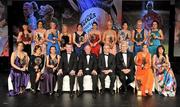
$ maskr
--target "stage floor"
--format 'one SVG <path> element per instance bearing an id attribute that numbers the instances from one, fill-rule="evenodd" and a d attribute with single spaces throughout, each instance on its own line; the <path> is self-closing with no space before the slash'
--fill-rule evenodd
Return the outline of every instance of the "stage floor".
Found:
<path id="1" fill-rule="evenodd" d="M 70 98 L 68 93 L 64 93 L 63 95 L 59 97 L 55 96 L 48 96 L 39 94 L 35 95 L 31 94 L 33 93 L 28 92 L 22 96 L 10 97 L 7 94 L 7 78 L 8 74 L 1 74 L 0 77 L 0 107 L 72 107 L 70 106 L 75 107 L 180 107 L 180 92 L 177 92 L 177 93 L 176 97 L 171 97 L 173 98 L 167 97 L 163 97 L 156 94 L 152 97 L 142 97 L 144 98 L 138 97 L 132 93 L 125 94 L 116 94 L 113 96 L 112 96 L 108 93 L 106 93 L 103 95 L 98 94 L 96 99 L 93 98 L 91 93 L 89 92 L 84 93 L 83 96 L 77 98 L 75 95 L 73 99 Z M 180 74 L 176 75 L 177 81 L 177 83 L 180 83 Z"/>

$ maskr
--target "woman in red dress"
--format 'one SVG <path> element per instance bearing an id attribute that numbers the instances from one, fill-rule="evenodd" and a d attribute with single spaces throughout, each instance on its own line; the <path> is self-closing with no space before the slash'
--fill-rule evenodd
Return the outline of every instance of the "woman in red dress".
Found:
<path id="1" fill-rule="evenodd" d="M 98 26 L 97 22 L 93 22 L 91 31 L 89 33 L 89 41 L 91 48 L 91 53 L 95 54 L 97 58 L 99 56 L 100 50 L 100 44 L 99 44 L 101 40 L 101 33 L 98 29 L 97 26 Z"/>

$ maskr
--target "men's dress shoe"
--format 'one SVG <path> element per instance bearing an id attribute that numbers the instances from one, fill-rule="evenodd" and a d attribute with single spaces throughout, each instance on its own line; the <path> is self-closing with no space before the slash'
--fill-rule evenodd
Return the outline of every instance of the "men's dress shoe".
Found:
<path id="1" fill-rule="evenodd" d="M 110 91 L 111 95 L 115 95 L 115 94 L 114 90 L 112 90 Z"/>
<path id="2" fill-rule="evenodd" d="M 70 98 L 73 98 L 74 97 L 74 93 L 72 91 L 70 94 Z"/>
<path id="3" fill-rule="evenodd" d="M 95 92 L 94 91 L 92 95 L 95 100 L 97 96 Z"/>
<path id="4" fill-rule="evenodd" d="M 79 97 L 83 95 L 83 92 L 79 91 L 81 92 L 78 92 L 77 97 Z"/>
<path id="5" fill-rule="evenodd" d="M 105 93 L 104 90 L 101 90 L 100 94 L 103 95 Z"/>
<path id="6" fill-rule="evenodd" d="M 62 95 L 63 93 L 62 92 L 58 92 L 57 94 L 56 92 L 56 96 L 58 96 L 58 97 Z"/>

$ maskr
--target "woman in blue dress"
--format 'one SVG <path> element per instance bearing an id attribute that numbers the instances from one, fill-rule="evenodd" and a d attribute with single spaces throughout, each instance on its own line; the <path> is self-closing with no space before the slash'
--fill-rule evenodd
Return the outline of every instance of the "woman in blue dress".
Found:
<path id="1" fill-rule="evenodd" d="M 160 45 L 161 45 L 161 40 L 165 39 L 164 38 L 164 37 L 163 33 L 161 29 L 158 29 L 158 27 L 159 23 L 157 21 L 153 21 L 152 24 L 152 28 L 150 33 L 149 31 L 149 51 L 153 57 L 154 54 L 156 54 L 157 47 Z"/>
<path id="2" fill-rule="evenodd" d="M 47 31 L 46 36 L 47 46 L 47 50 L 46 54 L 49 55 L 50 53 L 50 48 L 51 46 L 55 46 L 56 48 L 56 54 L 59 55 L 60 55 L 60 51 L 59 38 L 59 31 L 55 28 L 57 28 L 57 25 L 53 22 L 51 22 L 50 25 L 51 28 L 48 30 Z"/>
<path id="3" fill-rule="evenodd" d="M 9 96 L 13 96 L 18 95 L 23 93 L 27 87 L 30 79 L 29 74 L 27 71 L 28 71 L 28 68 L 29 58 L 26 52 L 23 51 L 24 47 L 24 43 L 20 41 L 21 42 L 17 42 L 16 46 L 17 46 L 16 50 L 12 53 L 11 58 L 11 67 L 12 65 L 11 69 L 8 79 L 8 84 Z"/>
<path id="4" fill-rule="evenodd" d="M 136 29 L 132 31 L 132 40 L 134 43 L 134 55 L 135 55 L 140 51 L 142 50 L 142 45 L 146 40 L 145 30 L 142 28 L 142 23 L 143 25 L 142 20 L 138 19 L 140 20 L 137 20 L 137 22 Z"/>

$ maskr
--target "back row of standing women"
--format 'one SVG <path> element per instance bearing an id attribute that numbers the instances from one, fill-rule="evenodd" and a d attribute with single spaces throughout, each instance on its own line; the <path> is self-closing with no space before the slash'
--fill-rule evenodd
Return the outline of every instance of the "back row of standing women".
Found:
<path id="1" fill-rule="evenodd" d="M 25 45 L 25 50 L 30 56 L 33 52 L 32 51 L 34 47 L 34 46 L 39 45 L 42 47 L 43 53 L 49 55 L 50 48 L 51 46 L 55 46 L 57 50 L 57 52 L 56 53 L 60 55 L 60 53 L 64 51 L 65 44 L 70 43 L 74 44 L 74 50 L 78 56 L 82 53 L 83 48 L 86 44 L 90 44 L 92 48 L 92 53 L 94 53 L 98 58 L 98 56 L 101 52 L 100 51 L 103 44 L 109 44 L 111 48 L 111 52 L 114 56 L 119 51 L 117 47 L 117 46 L 122 43 L 120 42 L 124 40 L 128 41 L 129 49 L 129 51 L 134 52 L 135 56 L 139 50 L 141 50 L 143 42 L 149 46 L 149 50 L 152 56 L 153 55 L 154 55 L 156 51 L 157 46 L 161 45 L 161 40 L 165 39 L 164 38 L 162 30 L 158 28 L 158 24 L 159 25 L 157 21 L 153 21 L 152 26 L 152 30 L 147 32 L 144 28 L 143 30 L 143 24 L 141 20 L 137 20 L 136 28 L 131 32 L 128 28 L 128 24 L 127 22 L 123 22 L 122 26 L 122 30 L 118 32 L 112 29 L 112 24 L 109 20 L 107 23 L 107 30 L 105 30 L 103 34 L 102 32 L 98 30 L 98 25 L 95 21 L 92 25 L 92 31 L 91 29 L 89 33 L 84 32 L 81 24 L 77 24 L 77 31 L 71 35 L 68 31 L 68 27 L 66 25 L 62 25 L 62 30 L 61 34 L 57 28 L 56 30 L 57 26 L 55 22 L 51 22 L 50 27 L 51 28 L 47 30 L 43 28 L 43 23 L 42 21 L 38 21 L 38 27 L 35 31 L 31 32 L 28 29 L 28 25 L 24 24 L 22 32 L 19 33 L 17 41 L 22 41 Z"/>

